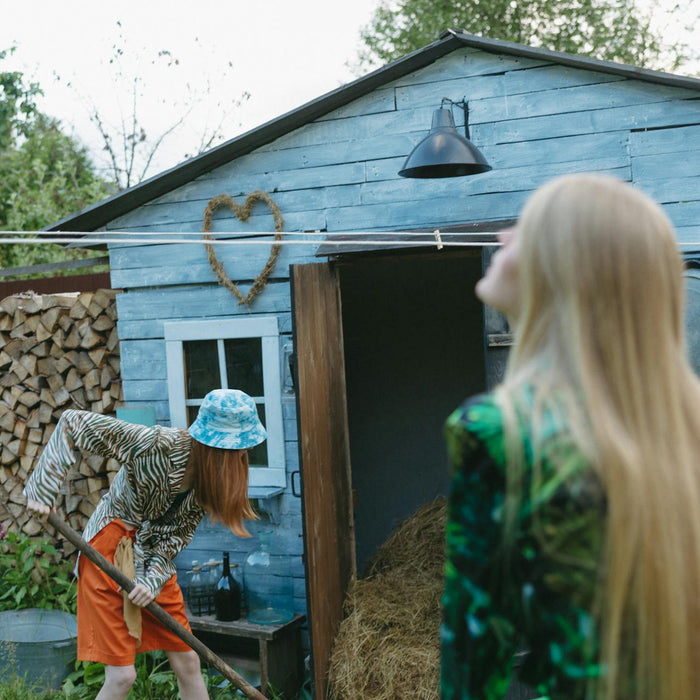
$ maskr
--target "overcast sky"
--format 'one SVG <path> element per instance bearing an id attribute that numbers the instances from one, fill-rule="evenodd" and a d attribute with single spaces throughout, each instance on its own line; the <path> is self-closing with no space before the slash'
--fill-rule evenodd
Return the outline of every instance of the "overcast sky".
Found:
<path id="1" fill-rule="evenodd" d="M 92 0 L 0 0 L 0 49 L 17 45 L 15 55 L 0 68 L 22 70 L 39 82 L 44 91 L 43 110 L 59 118 L 93 148 L 100 142 L 87 117 L 91 102 L 108 118 L 129 113 L 128 81 L 118 79 L 115 64 L 110 64 L 115 44 L 123 46 L 123 73 L 142 76 L 148 89 L 137 108 L 148 132 L 156 135 L 182 113 L 189 94 L 199 95 L 194 111 L 188 116 L 188 127 L 167 145 L 156 171 L 176 164 L 187 150 L 194 149 L 203 130 L 214 125 L 221 111 L 217 104 L 220 100 L 231 115 L 224 127 L 227 139 L 261 124 L 355 78 L 347 63 L 357 59 L 360 28 L 368 22 L 379 0 L 259 0 L 121 0 L 112 3 Z M 170 51 L 180 64 L 167 69 L 165 57 L 150 63 L 160 50 Z M 231 102 L 247 91 L 251 96 L 238 109 L 231 109 Z"/>
<path id="2" fill-rule="evenodd" d="M 99 138 L 88 120 L 89 107 L 95 104 L 103 119 L 115 121 L 130 112 L 129 81 L 119 79 L 115 64 L 109 64 L 116 46 L 123 48 L 122 67 L 124 75 L 142 77 L 146 90 L 136 109 L 149 136 L 159 134 L 185 112 L 188 95 L 196 95 L 194 109 L 187 116 L 186 127 L 167 143 L 151 174 L 179 163 L 186 152 L 195 152 L 202 133 L 216 124 L 222 111 L 230 115 L 223 128 L 227 139 L 234 137 L 356 78 L 348 64 L 357 61 L 360 28 L 367 24 L 379 0 L 120 0 L 116 2 L 88 0 L 0 0 L 0 49 L 17 45 L 15 55 L 0 68 L 21 70 L 38 81 L 44 90 L 43 111 L 58 117 L 98 155 Z M 161 49 L 169 52 L 180 64 L 166 68 L 167 56 L 151 64 Z M 251 96 L 237 109 L 230 105 L 246 91 Z M 662 8 L 676 0 L 639 0 Z M 693 3 L 696 15 L 700 0 L 682 0 Z M 669 24 L 668 14 L 659 21 Z"/>

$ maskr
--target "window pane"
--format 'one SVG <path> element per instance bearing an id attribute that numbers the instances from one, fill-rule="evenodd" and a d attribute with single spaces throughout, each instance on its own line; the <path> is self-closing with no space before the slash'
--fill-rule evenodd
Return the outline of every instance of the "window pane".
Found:
<path id="1" fill-rule="evenodd" d="M 249 463 L 251 467 L 268 467 L 267 444 L 267 440 L 249 451 Z M 262 423 L 266 426 L 265 409 L 264 405 L 258 404 L 257 407 L 258 415 Z"/>
<path id="2" fill-rule="evenodd" d="M 242 338 L 238 339 L 228 339 L 224 341 L 228 387 L 242 390 L 249 395 L 255 397 L 260 397 L 264 396 L 263 381 L 262 347 L 261 338 Z"/>
<path id="3" fill-rule="evenodd" d="M 249 463 L 251 467 L 268 467 L 267 444 L 267 440 L 249 451 Z M 199 410 L 199 406 L 187 406 L 188 420 L 188 425 L 191 425 L 197 417 Z M 257 407 L 258 415 L 264 426 L 265 424 L 265 406 L 258 403 Z"/>
<path id="4" fill-rule="evenodd" d="M 186 389 L 186 399 L 195 399 L 202 398 L 210 391 L 221 387 L 218 357 L 217 340 L 204 340 L 200 341 L 188 341 L 183 343 L 183 349 L 185 361 Z"/>

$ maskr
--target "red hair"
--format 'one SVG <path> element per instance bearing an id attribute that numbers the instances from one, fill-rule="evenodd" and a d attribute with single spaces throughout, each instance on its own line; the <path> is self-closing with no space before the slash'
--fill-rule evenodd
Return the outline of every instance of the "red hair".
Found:
<path id="1" fill-rule="evenodd" d="M 197 502 L 203 507 L 214 521 L 224 523 L 239 537 L 251 537 L 243 523 L 243 519 L 253 520 L 258 519 L 247 497 L 249 464 L 247 450 L 234 450 L 211 447 L 192 439 L 191 458 L 194 466 L 193 473 L 193 488 Z"/>

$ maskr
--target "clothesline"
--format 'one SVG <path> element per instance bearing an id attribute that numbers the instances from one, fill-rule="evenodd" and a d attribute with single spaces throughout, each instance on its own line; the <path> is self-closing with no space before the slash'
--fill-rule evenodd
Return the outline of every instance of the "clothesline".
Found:
<path id="1" fill-rule="evenodd" d="M 235 238 L 205 238 L 201 232 L 92 232 L 88 235 L 71 232 L 41 232 L 39 237 L 29 237 L 37 234 L 8 231 L 0 232 L 0 245 L 35 245 L 76 243 L 83 246 L 95 244 L 124 244 L 163 245 L 167 244 L 186 245 L 196 245 L 207 244 L 219 246 L 282 245 L 307 245 L 315 243 L 336 248 L 364 246 L 384 247 L 388 244 L 393 244 L 393 239 L 404 247 L 463 247 L 498 246 L 502 244 L 493 238 L 497 232 L 442 232 L 438 229 L 432 232 L 392 231 L 342 233 L 322 232 L 283 232 L 283 238 L 277 241 L 270 240 L 275 234 L 271 232 L 220 232 L 213 235 L 228 236 L 235 235 Z M 700 246 L 700 240 L 679 242 L 680 248 Z M 448 240 L 457 236 L 460 240 Z"/>
<path id="2" fill-rule="evenodd" d="M 0 237 L 12 236 L 16 237 L 35 236 L 42 238 L 51 239 L 55 237 L 68 236 L 81 240 L 88 236 L 92 237 L 123 236 L 143 236 L 147 237 L 168 236 L 196 236 L 201 238 L 206 234 L 201 231 L 142 231 L 116 231 L 92 231 L 88 233 L 68 231 L 40 231 L 36 232 L 16 231 L 0 231 Z M 443 237 L 457 236 L 462 237 L 474 237 L 490 235 L 496 235 L 501 229 L 475 232 L 443 231 L 438 228 L 428 231 L 341 231 L 337 232 L 321 231 L 283 231 L 280 235 L 307 236 L 377 236 L 420 237 L 433 236 L 437 233 Z M 238 237 L 253 236 L 273 236 L 278 234 L 274 231 L 222 231 L 218 232 L 209 232 L 208 235 L 215 236 L 234 236 Z"/>
<path id="3" fill-rule="evenodd" d="M 448 247 L 464 247 L 490 245 L 501 245 L 497 242 L 484 240 L 484 235 L 480 233 L 480 240 L 466 241 L 455 241 L 445 240 L 446 233 L 437 238 L 428 233 L 409 235 L 416 236 L 415 240 L 399 235 L 387 237 L 384 233 L 376 235 L 383 237 L 379 240 L 367 239 L 367 234 L 344 234 L 353 237 L 340 240 L 329 239 L 327 233 L 303 234 L 289 234 L 295 237 L 281 239 L 277 241 L 269 240 L 273 234 L 264 233 L 265 238 L 205 239 L 199 234 L 199 238 L 144 238 L 131 234 L 118 237 L 69 236 L 62 236 L 38 238 L 29 238 L 17 236 L 11 237 L 0 236 L 0 244 L 36 245 L 78 243 L 84 246 L 93 244 L 120 243 L 153 245 L 174 244 L 180 245 L 205 244 L 230 246 L 234 245 L 245 246 L 256 245 L 269 246 L 273 244 L 286 246 L 291 245 L 309 245 L 315 243 L 339 248 L 358 245 L 384 247 L 395 240 L 403 246 L 425 247 L 434 245 Z M 182 234 L 165 234 L 169 236 Z"/>

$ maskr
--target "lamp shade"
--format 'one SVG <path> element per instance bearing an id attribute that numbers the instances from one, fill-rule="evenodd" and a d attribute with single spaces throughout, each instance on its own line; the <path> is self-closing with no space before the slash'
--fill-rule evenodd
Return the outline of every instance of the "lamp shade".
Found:
<path id="1" fill-rule="evenodd" d="M 471 175 L 488 171 L 492 169 L 481 152 L 467 139 L 457 132 L 451 110 L 443 107 L 434 111 L 430 133 L 412 150 L 398 174 L 403 177 L 422 178 L 440 178 Z"/>

